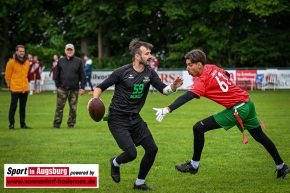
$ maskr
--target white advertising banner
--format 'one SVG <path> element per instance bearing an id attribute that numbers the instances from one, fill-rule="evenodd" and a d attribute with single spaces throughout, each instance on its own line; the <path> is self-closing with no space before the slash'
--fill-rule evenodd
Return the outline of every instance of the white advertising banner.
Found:
<path id="1" fill-rule="evenodd" d="M 231 80 L 236 83 L 244 89 L 259 89 L 260 87 L 256 85 L 261 82 L 258 81 L 262 81 L 266 89 L 290 89 L 290 70 L 280 70 L 274 69 L 258 70 L 252 69 L 254 70 L 242 70 L 240 69 L 236 70 L 227 70 L 231 75 Z M 188 90 L 193 83 L 193 77 L 189 75 L 186 70 L 167 70 L 169 71 L 163 70 L 165 71 L 159 71 L 158 74 L 162 81 L 166 84 L 172 83 L 174 79 L 178 76 L 183 77 L 184 81 L 183 86 L 178 90 Z M 108 77 L 113 71 L 93 71 L 91 80 L 94 87 L 98 85 Z M 49 77 L 49 72 L 43 72 L 42 75 L 43 90 L 55 90 L 55 86 L 54 82 L 50 76 Z M 108 88 L 108 90 L 113 90 L 114 86 Z M 90 90 L 87 84 L 86 90 Z"/>

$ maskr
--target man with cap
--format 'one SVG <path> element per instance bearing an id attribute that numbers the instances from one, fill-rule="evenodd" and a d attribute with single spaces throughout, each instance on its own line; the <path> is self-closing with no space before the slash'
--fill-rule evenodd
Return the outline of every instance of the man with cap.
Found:
<path id="1" fill-rule="evenodd" d="M 85 80 L 85 74 L 81 58 L 75 56 L 75 49 L 73 44 L 67 44 L 65 47 L 65 54 L 66 56 L 59 59 L 57 65 L 55 80 L 55 82 L 57 89 L 57 101 L 55 115 L 54 119 L 53 128 L 59 128 L 62 122 L 63 112 L 67 99 L 69 104 L 70 109 L 69 113 L 69 117 L 67 121 L 68 128 L 73 128 L 76 122 L 76 116 L 78 97 L 79 94 L 84 94 Z"/>

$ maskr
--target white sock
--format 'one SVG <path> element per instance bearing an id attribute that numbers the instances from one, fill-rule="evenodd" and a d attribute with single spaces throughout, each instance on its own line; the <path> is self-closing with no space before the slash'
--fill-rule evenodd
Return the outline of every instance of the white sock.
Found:
<path id="1" fill-rule="evenodd" d="M 34 87 L 34 83 L 32 82 L 30 82 L 30 94 L 33 94 Z"/>
<path id="2" fill-rule="evenodd" d="M 278 165 L 276 165 L 277 170 L 279 170 L 283 168 L 284 164 L 283 162 L 282 164 Z"/>
<path id="3" fill-rule="evenodd" d="M 114 166 L 116 167 L 120 167 L 120 166 L 116 161 L 116 157 L 113 161 Z"/>
<path id="4" fill-rule="evenodd" d="M 145 179 L 138 179 L 137 177 L 135 184 L 137 185 L 141 185 L 145 183 Z"/>
<path id="5" fill-rule="evenodd" d="M 36 90 L 39 91 L 40 89 L 40 81 L 38 80 L 36 80 Z"/>
<path id="6" fill-rule="evenodd" d="M 195 161 L 191 160 L 191 164 L 196 170 L 199 166 L 199 161 Z"/>

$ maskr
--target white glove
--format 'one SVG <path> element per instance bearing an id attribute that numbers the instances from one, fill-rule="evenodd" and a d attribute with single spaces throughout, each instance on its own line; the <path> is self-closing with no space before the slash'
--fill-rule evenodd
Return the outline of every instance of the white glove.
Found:
<path id="1" fill-rule="evenodd" d="M 164 107 L 166 108 L 153 108 L 156 112 L 155 116 L 156 115 L 157 116 L 156 120 L 159 122 L 161 122 L 167 113 L 169 113 L 168 107 Z"/>

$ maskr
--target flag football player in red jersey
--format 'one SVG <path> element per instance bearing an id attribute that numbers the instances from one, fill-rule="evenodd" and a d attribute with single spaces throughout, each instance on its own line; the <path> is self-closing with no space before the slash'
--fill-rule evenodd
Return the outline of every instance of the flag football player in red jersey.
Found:
<path id="1" fill-rule="evenodd" d="M 175 110 L 187 102 L 195 98 L 199 98 L 203 96 L 225 107 L 226 109 L 222 111 L 197 122 L 193 127 L 194 141 L 194 152 L 191 161 L 181 164 L 175 165 L 176 169 L 181 172 L 188 172 L 192 174 L 196 174 L 199 168 L 199 164 L 205 140 L 204 133 L 208 131 L 220 128 L 227 130 L 235 126 L 239 128 L 243 134 L 244 143 L 248 143 L 243 130 L 247 130 L 256 141 L 263 145 L 268 152 L 272 157 L 276 165 L 277 173 L 277 178 L 284 178 L 290 171 L 289 167 L 285 164 L 279 154 L 277 149 L 272 141 L 266 135 L 262 130 L 261 126 L 256 114 L 254 103 L 250 98 L 248 93 L 240 88 L 231 81 L 229 77 L 229 73 L 215 65 L 205 65 L 206 61 L 206 54 L 200 50 L 192 50 L 185 55 L 187 70 L 190 75 L 195 78 L 192 86 L 186 93 L 179 97 L 170 105 L 164 108 L 152 108 L 156 111 L 157 121 L 161 122 L 166 114 Z"/>

